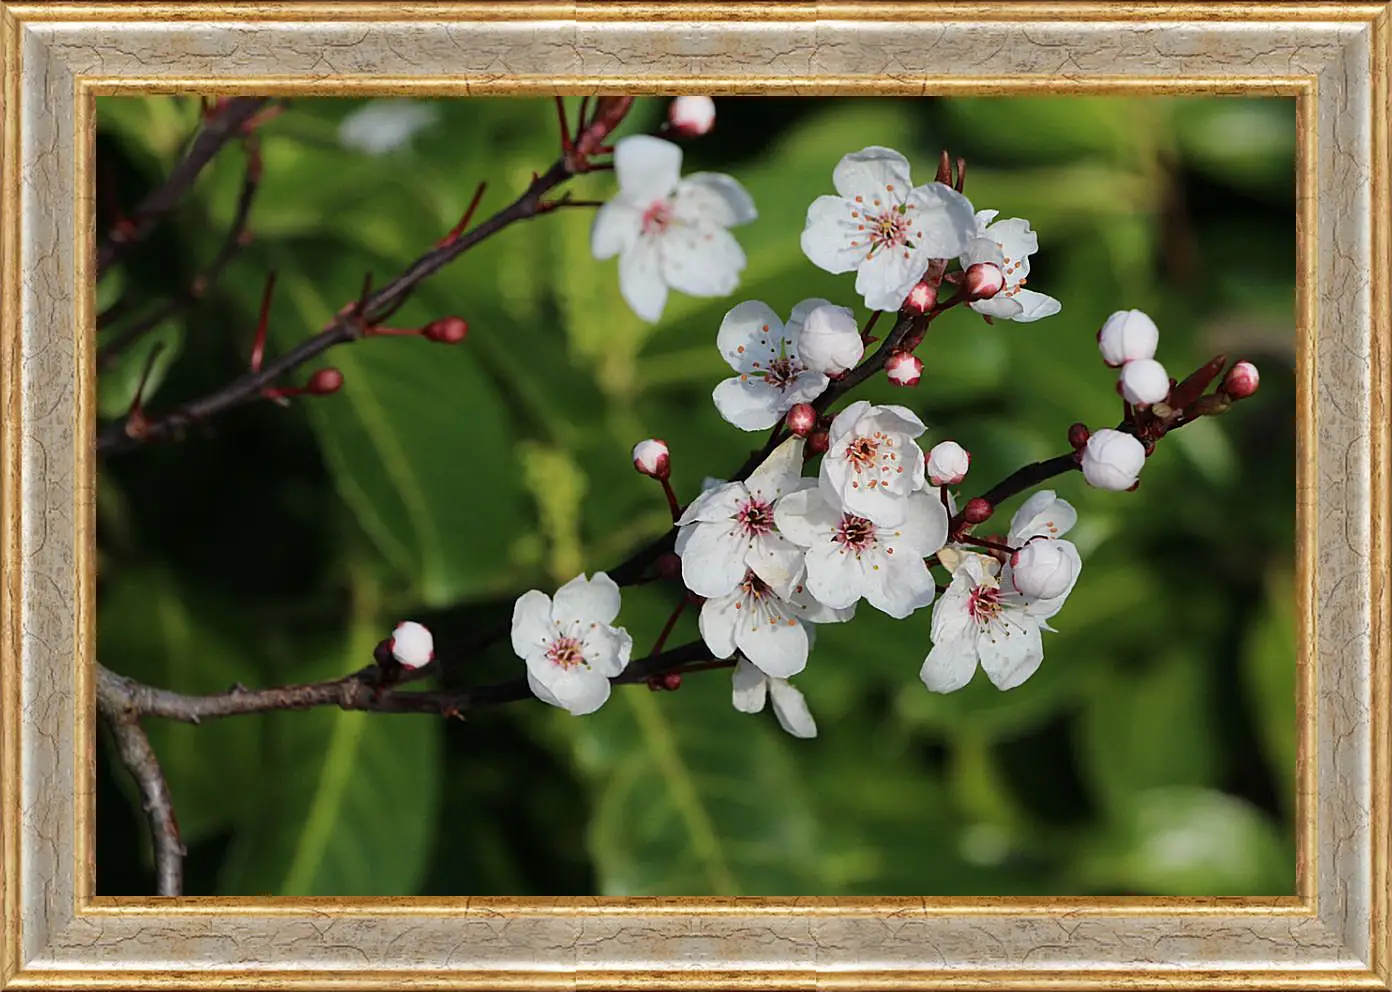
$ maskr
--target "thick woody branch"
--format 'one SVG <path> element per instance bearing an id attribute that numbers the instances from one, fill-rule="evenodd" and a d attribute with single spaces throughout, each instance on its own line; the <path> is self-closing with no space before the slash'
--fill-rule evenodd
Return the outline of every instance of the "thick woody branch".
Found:
<path id="1" fill-rule="evenodd" d="M 99 455 L 116 454 L 149 442 L 170 438 L 229 409 L 256 400 L 272 383 L 334 347 L 361 337 L 365 329 L 400 307 L 422 282 L 469 249 L 513 223 L 548 212 L 550 205 L 542 198 L 573 175 L 562 159 L 534 180 L 518 199 L 458 238 L 449 239 L 416 260 L 388 284 L 370 295 L 360 306 L 344 310 L 317 333 L 258 371 L 243 375 L 221 389 L 163 415 L 135 423 L 128 417 L 108 424 L 99 432 L 97 447 Z"/>
<path id="2" fill-rule="evenodd" d="M 406 691 L 382 686 L 371 669 L 335 680 L 255 690 L 237 687 L 225 693 L 199 696 L 186 695 L 142 684 L 98 666 L 98 692 L 105 698 L 117 701 L 124 712 L 191 723 L 244 714 L 335 706 L 344 710 L 384 713 L 407 713 L 459 716 L 484 708 L 534 697 L 525 677 L 459 691 Z M 711 654 L 704 644 L 695 642 L 643 659 L 635 659 L 622 674 L 611 680 L 614 685 L 642 683 L 652 676 L 680 670 L 684 664 L 711 660 Z"/>
<path id="3" fill-rule="evenodd" d="M 117 702 L 119 695 L 111 692 L 106 679 L 100 679 L 98 690 L 99 706 L 121 760 L 136 782 L 152 836 L 156 874 L 156 893 L 161 896 L 180 896 L 183 884 L 183 861 L 186 851 L 181 841 L 171 795 L 156 755 L 140 723 L 140 716 L 132 707 Z"/>
<path id="4" fill-rule="evenodd" d="M 189 191 L 202 171 L 227 143 L 242 133 L 244 128 L 270 99 L 263 97 L 245 97 L 230 99 L 206 122 L 192 142 L 186 155 L 169 174 L 164 183 L 145 198 L 126 219 L 125 223 L 115 227 L 102 239 L 97 251 L 97 277 L 98 281 L 133 246 L 144 238 L 159 220 L 172 209 Z"/>

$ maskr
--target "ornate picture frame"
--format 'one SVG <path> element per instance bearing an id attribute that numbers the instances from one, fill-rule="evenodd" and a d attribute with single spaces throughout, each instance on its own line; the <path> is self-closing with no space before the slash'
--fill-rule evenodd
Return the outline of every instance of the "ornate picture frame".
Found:
<path id="1" fill-rule="evenodd" d="M 0 4 L 4 55 L 0 327 L 0 463 L 3 485 L 0 704 L 0 868 L 3 880 L 2 989 L 1002 988 L 1383 989 L 1392 987 L 1392 654 L 1389 650 L 1389 333 L 1392 329 L 1392 214 L 1389 118 L 1392 3 L 240 3 L 194 3 Z M 94 893 L 95 434 L 93 137 L 95 95 L 177 91 L 210 94 L 752 93 L 811 94 L 1165 93 L 1288 96 L 1298 101 L 1298 340 L 1299 850 L 1295 896 L 1263 899 L 400 899 L 100 899 Z"/>

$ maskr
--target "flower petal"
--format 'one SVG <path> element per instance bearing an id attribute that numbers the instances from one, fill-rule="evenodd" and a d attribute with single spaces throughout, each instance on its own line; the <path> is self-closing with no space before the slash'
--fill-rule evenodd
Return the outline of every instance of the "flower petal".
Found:
<path id="1" fill-rule="evenodd" d="M 1050 619 L 1060 611 L 1076 584 L 1080 575 L 1082 565 L 1081 558 L 1075 546 L 1070 541 L 1059 539 L 1057 545 L 1071 561 L 1073 572 L 1072 580 L 1066 590 L 1055 597 L 1027 602 L 1024 612 L 1039 621 Z"/>
<path id="2" fill-rule="evenodd" d="M 809 488 L 787 494 L 778 501 L 774 512 L 775 524 L 786 539 L 804 548 L 812 547 L 830 541 L 841 518 L 840 511 L 827 502 L 825 495 L 819 489 Z"/>
<path id="3" fill-rule="evenodd" d="M 1017 322 L 1032 322 L 1059 313 L 1061 309 L 1061 303 L 1057 300 L 1044 294 L 1027 289 L 1018 289 L 1011 298 L 1022 307 L 1022 312 L 1011 318 Z"/>
<path id="4" fill-rule="evenodd" d="M 832 609 L 845 609 L 857 602 L 864 593 L 865 581 L 864 571 L 860 561 L 856 556 L 837 543 L 828 540 L 813 546 L 808 551 L 806 557 L 807 574 L 805 583 L 808 592 L 819 602 Z"/>
<path id="5" fill-rule="evenodd" d="M 668 288 L 661 274 L 661 257 L 655 240 L 651 238 L 640 238 L 631 248 L 620 255 L 619 266 L 620 288 L 623 297 L 635 314 L 652 324 L 660 319 L 666 303 Z"/>
<path id="6" fill-rule="evenodd" d="M 838 196 L 819 196 L 809 207 L 800 241 L 802 251 L 815 266 L 833 274 L 843 274 L 857 269 L 865 259 L 869 248 L 858 235 L 858 220 L 852 216 L 855 204 Z"/>
<path id="7" fill-rule="evenodd" d="M 1032 230 L 1028 221 L 1020 218 L 1011 218 L 990 224 L 984 233 L 1000 246 L 1003 255 L 1009 263 L 1027 262 L 1027 256 L 1038 251 L 1038 238 L 1036 233 Z"/>
<path id="8" fill-rule="evenodd" d="M 909 292 L 923 275 L 929 258 L 919 251 L 902 248 L 886 248 L 875 252 L 858 266 L 855 291 L 864 297 L 866 307 L 872 310 L 895 311 L 899 310 Z"/>
<path id="9" fill-rule="evenodd" d="M 907 515 L 907 496 L 879 486 L 873 488 L 856 486 L 854 481 L 842 491 L 842 506 L 849 512 L 868 519 L 879 527 L 899 528 Z"/>
<path id="10" fill-rule="evenodd" d="M 740 658 L 732 673 L 732 701 L 734 708 L 738 711 L 751 714 L 760 712 L 764 708 L 769 684 L 766 676 L 746 659 Z"/>
<path id="11" fill-rule="evenodd" d="M 699 630 L 703 640 L 715 658 L 725 659 L 733 656 L 737 650 L 736 639 L 736 623 L 743 610 L 735 605 L 742 602 L 742 593 L 736 592 L 720 597 L 708 598 L 701 608 L 698 621 Z"/>
<path id="12" fill-rule="evenodd" d="M 678 182 L 673 200 L 673 213 L 678 220 L 688 223 L 705 223 L 727 228 L 751 222 L 758 217 L 753 200 L 743 186 L 731 176 L 717 173 L 699 172 L 687 176 Z"/>
<path id="13" fill-rule="evenodd" d="M 583 655 L 593 671 L 608 678 L 616 677 L 625 670 L 631 657 L 632 639 L 626 629 L 607 625 L 599 625 L 582 632 Z"/>
<path id="14" fill-rule="evenodd" d="M 778 356 L 781 342 L 787 338 L 783 324 L 774 311 L 764 302 L 755 300 L 740 303 L 726 313 L 717 332 L 717 349 L 735 372 L 747 374 L 756 371 L 756 367 L 767 367 L 768 362 Z"/>
<path id="15" fill-rule="evenodd" d="M 907 555 L 924 558 L 936 553 L 945 545 L 948 536 L 949 516 L 936 489 L 931 492 L 915 492 L 906 498 L 904 521 L 892 530 L 884 530 L 880 536 L 881 543 L 894 549 L 895 555 Z"/>
<path id="16" fill-rule="evenodd" d="M 1023 305 L 1007 294 L 1003 292 L 989 299 L 970 302 L 968 306 L 974 311 L 984 316 L 994 319 L 1016 319 L 1023 311 Z"/>
<path id="17" fill-rule="evenodd" d="M 920 669 L 920 678 L 930 691 L 941 693 L 949 693 L 960 689 L 967 685 L 975 674 L 977 663 L 974 645 L 970 640 L 963 639 L 935 643 Z"/>
<path id="18" fill-rule="evenodd" d="M 874 407 L 856 424 L 857 434 L 870 434 L 878 431 L 886 433 L 902 433 L 913 439 L 921 436 L 926 430 L 926 426 L 913 411 L 903 406 L 890 404 Z"/>
<path id="19" fill-rule="evenodd" d="M 783 730 L 793 736 L 804 739 L 817 737 L 817 727 L 802 693 L 783 679 L 771 679 L 769 683 L 769 693 L 776 718 Z"/>
<path id="20" fill-rule="evenodd" d="M 1042 637 L 1038 625 L 1026 618 L 1011 617 L 1005 612 L 976 640 L 981 666 L 993 684 L 1002 691 L 1014 688 L 1026 681 L 1038 668 L 1043 658 Z"/>
<path id="21" fill-rule="evenodd" d="M 734 236 L 724 229 L 707 225 L 696 226 L 675 223 L 661 237 L 661 274 L 669 286 L 689 295 L 701 298 L 727 296 L 738 287 L 740 275 L 746 264 L 745 253 Z"/>
<path id="22" fill-rule="evenodd" d="M 527 676 L 527 681 L 529 688 L 540 701 L 559 708 L 564 708 L 563 704 L 556 698 L 554 694 L 541 683 L 529 669 Z"/>
<path id="23" fill-rule="evenodd" d="M 511 641 L 514 652 L 524 659 L 550 642 L 555 632 L 552 616 L 552 602 L 550 597 L 538 590 L 532 590 L 525 593 L 515 601 L 511 628 Z"/>
<path id="24" fill-rule="evenodd" d="M 544 682 L 545 686 L 562 706 L 575 716 L 587 715 L 596 711 L 608 700 L 611 692 L 611 685 L 608 679 L 592 671 L 581 669 L 568 670 L 563 677 L 554 681 Z"/>
<path id="25" fill-rule="evenodd" d="M 829 301 L 819 298 L 809 298 L 801 301 L 793 307 L 784 329 L 784 337 L 788 340 L 791 351 L 789 355 L 796 355 L 796 344 L 803 324 L 810 313 L 821 306 L 833 306 Z"/>
<path id="26" fill-rule="evenodd" d="M 934 182 L 913 189 L 910 199 L 917 209 L 914 227 L 916 232 L 921 232 L 921 237 L 916 238 L 916 248 L 924 258 L 955 258 L 963 253 L 969 241 L 977 235 L 977 221 L 969 200 L 955 190 L 941 183 Z"/>
<path id="27" fill-rule="evenodd" d="M 591 227 L 591 253 L 596 260 L 608 259 L 632 248 L 640 236 L 642 223 L 640 212 L 622 201 L 609 201 L 598 209 Z"/>
<path id="28" fill-rule="evenodd" d="M 936 593 L 933 577 L 922 559 L 910 556 L 902 560 L 894 560 L 882 551 L 876 549 L 865 553 L 861 560 L 864 576 L 864 596 L 873 607 L 896 619 L 903 619 L 932 603 Z"/>
<path id="29" fill-rule="evenodd" d="M 552 607 L 552 617 L 558 624 L 577 623 L 587 626 L 591 623 L 610 624 L 618 614 L 621 603 L 621 596 L 617 584 L 603 572 L 598 572 L 589 580 L 582 573 L 556 590 Z"/>
<path id="30" fill-rule="evenodd" d="M 735 376 L 722 381 L 717 385 L 712 394 L 713 403 L 724 420 L 745 431 L 758 431 L 770 428 L 782 418 L 791 404 L 786 404 L 784 394 L 775 387 L 762 380 Z"/>
<path id="31" fill-rule="evenodd" d="M 740 505 L 748 499 L 748 492 L 744 484 L 739 482 L 731 483 L 717 481 L 714 485 L 706 489 L 687 507 L 678 521 L 678 525 L 683 527 L 694 522 L 713 522 L 729 520 L 737 513 Z"/>
<path id="32" fill-rule="evenodd" d="M 1042 490 L 1033 494 L 1023 503 L 1012 517 L 1006 542 L 1012 547 L 1017 547 L 1035 537 L 1058 538 L 1067 533 L 1077 522 L 1077 512 L 1071 504 L 1059 498 L 1053 490 Z"/>
<path id="33" fill-rule="evenodd" d="M 746 570 L 745 560 L 749 547 L 747 539 L 730 523 L 713 522 L 692 525 L 691 537 L 686 541 L 681 559 L 683 581 L 689 590 L 706 598 L 723 596 L 735 589 L 744 577 Z"/>
<path id="34" fill-rule="evenodd" d="M 772 611 L 742 609 L 735 628 L 735 639 L 740 652 L 768 676 L 785 679 L 805 669 L 809 648 L 807 634 L 801 623 L 792 617 Z"/>
<path id="35" fill-rule="evenodd" d="M 801 576 L 804 566 L 804 549 L 789 541 L 780 534 L 775 532 L 754 537 L 744 562 L 758 577 L 781 595 L 786 592 Z"/>
<path id="36" fill-rule="evenodd" d="M 647 135 L 632 135 L 616 142 L 613 162 L 618 185 L 625 199 L 644 207 L 650 202 L 670 196 L 678 185 L 682 160 L 682 150 L 677 144 Z"/>
<path id="37" fill-rule="evenodd" d="M 877 196 L 883 194 L 888 186 L 907 194 L 911 190 L 910 165 L 906 157 L 895 150 L 880 146 L 870 146 L 860 151 L 846 155 L 838 163 L 833 172 L 833 185 L 839 195 L 846 198 L 852 198 L 856 196 Z"/>
<path id="38" fill-rule="evenodd" d="M 745 484 L 749 492 L 762 501 L 771 502 L 799 488 L 803 458 L 804 439 L 794 436 L 781 443 L 749 477 Z"/>

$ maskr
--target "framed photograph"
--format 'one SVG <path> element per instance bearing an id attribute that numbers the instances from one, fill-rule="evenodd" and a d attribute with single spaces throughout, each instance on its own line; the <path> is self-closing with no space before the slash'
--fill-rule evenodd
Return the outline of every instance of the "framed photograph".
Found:
<path id="1" fill-rule="evenodd" d="M 0 527 L 0 989 L 1392 989 L 1392 657 L 1389 653 L 1389 334 L 1392 330 L 1392 3 L 1 3 Z"/>

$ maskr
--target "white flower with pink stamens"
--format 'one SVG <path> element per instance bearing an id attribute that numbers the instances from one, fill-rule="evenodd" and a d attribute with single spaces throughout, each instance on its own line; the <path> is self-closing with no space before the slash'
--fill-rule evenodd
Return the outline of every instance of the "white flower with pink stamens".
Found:
<path id="1" fill-rule="evenodd" d="M 821 462 L 819 483 L 829 502 L 857 516 L 864 517 L 881 526 L 892 527 L 903 521 L 907 512 L 905 497 L 926 487 L 925 456 L 914 440 L 927 430 L 919 418 L 905 407 L 894 405 L 874 406 L 863 400 L 848 405 L 833 421 L 828 434 L 829 447 Z"/>
<path id="2" fill-rule="evenodd" d="M 828 304 L 820 298 L 801 301 L 793 308 L 786 326 L 769 306 L 759 301 L 747 301 L 732 308 L 723 319 L 717 335 L 717 348 L 736 374 L 718 384 L 712 394 L 716 408 L 727 422 L 746 431 L 766 430 L 778 422 L 794 406 L 812 401 L 826 389 L 830 379 L 820 371 L 810 368 L 800 351 L 799 332 L 809 312 Z"/>
<path id="3" fill-rule="evenodd" d="M 990 264 L 1000 268 L 1003 278 L 1003 286 L 987 299 L 976 300 L 967 304 L 976 312 L 994 319 L 1007 319 L 1019 322 L 1030 322 L 1058 313 L 1062 308 L 1058 300 L 1024 287 L 1030 270 L 1028 257 L 1038 250 L 1038 238 L 1027 221 L 1019 218 L 995 221 L 998 211 L 984 210 L 976 213 L 976 230 L 959 259 L 963 272 L 977 264 Z"/>
<path id="4" fill-rule="evenodd" d="M 790 542 L 776 529 L 774 503 L 786 494 L 811 483 L 800 478 L 804 440 L 794 436 L 781 444 L 746 481 L 726 483 L 705 491 L 692 502 L 678 520 L 678 532 L 674 550 L 681 560 L 683 582 L 693 593 L 707 598 L 726 596 L 740 585 L 749 569 L 767 584 L 783 589 L 792 584 L 803 568 L 803 550 Z"/>
<path id="5" fill-rule="evenodd" d="M 715 658 L 731 658 L 738 652 L 768 677 L 785 679 L 805 669 L 811 642 L 806 624 L 843 622 L 853 617 L 854 609 L 833 609 L 819 602 L 798 582 L 775 588 L 752 571 L 747 570 L 733 590 L 722 596 L 708 598 L 702 606 L 698 622 L 702 638 Z"/>
<path id="6" fill-rule="evenodd" d="M 622 138 L 615 144 L 614 167 L 619 189 L 616 195 L 599 209 L 591 230 L 592 255 L 601 260 L 619 255 L 620 288 L 624 298 L 639 317 L 655 323 L 663 313 L 669 288 L 697 297 L 718 297 L 733 293 L 746 262 L 743 250 L 727 229 L 754 220 L 758 214 L 746 190 L 732 176 L 701 172 L 681 178 L 682 150 L 675 144 L 645 134 Z"/>
<path id="7" fill-rule="evenodd" d="M 906 517 L 897 527 L 883 527 L 831 504 L 819 488 L 791 493 L 778 502 L 774 518 L 785 537 L 806 549 L 806 589 L 818 601 L 833 609 L 850 607 L 863 597 L 879 611 L 901 620 L 934 600 L 935 582 L 924 560 L 944 547 L 948 533 L 948 513 L 937 491 L 913 493 L 905 498 Z"/>
<path id="8" fill-rule="evenodd" d="M 871 310 L 898 311 L 933 259 L 956 257 L 976 231 L 971 205 L 966 197 L 940 182 L 912 187 L 908 160 L 893 149 L 873 146 L 842 157 L 832 174 L 836 195 L 819 196 L 809 208 L 800 242 L 805 255 L 818 267 L 835 274 L 857 271 L 856 288 Z"/>
<path id="9" fill-rule="evenodd" d="M 526 662 L 528 685 L 540 700 L 578 716 L 594 712 L 610 697 L 610 679 L 622 673 L 628 663 L 633 643 L 626 629 L 612 625 L 621 605 L 619 587 L 602 571 L 589 580 L 582 574 L 559 588 L 553 598 L 535 589 L 523 594 L 514 604 L 511 635 L 514 652 Z"/>

